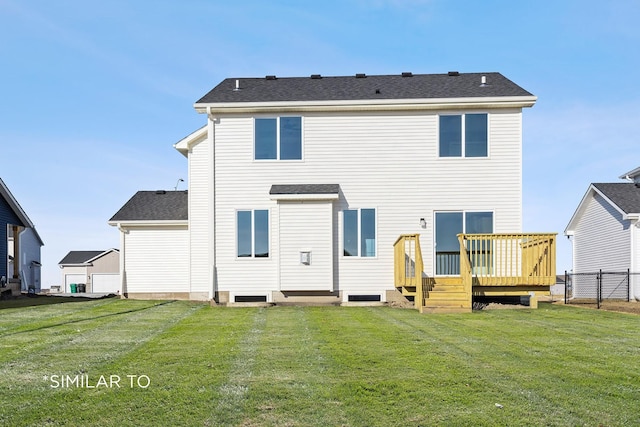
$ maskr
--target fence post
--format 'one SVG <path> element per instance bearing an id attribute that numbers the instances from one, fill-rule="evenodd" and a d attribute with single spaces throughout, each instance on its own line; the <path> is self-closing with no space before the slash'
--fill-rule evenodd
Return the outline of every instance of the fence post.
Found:
<path id="1" fill-rule="evenodd" d="M 597 296 L 596 294 L 597 300 L 597 308 L 600 309 L 601 296 L 602 290 L 602 271 L 600 268 L 597 280 Z"/>
<path id="2" fill-rule="evenodd" d="M 628 268 L 627 271 L 627 302 L 630 302 L 630 268 Z"/>

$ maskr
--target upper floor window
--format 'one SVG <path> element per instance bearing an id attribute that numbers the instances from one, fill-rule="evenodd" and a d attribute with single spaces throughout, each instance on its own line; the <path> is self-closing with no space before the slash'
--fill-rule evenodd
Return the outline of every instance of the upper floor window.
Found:
<path id="1" fill-rule="evenodd" d="M 488 157 L 488 122 L 486 113 L 480 113 L 478 114 L 446 115 L 440 115 L 439 126 L 439 157 Z"/>
<path id="2" fill-rule="evenodd" d="M 278 117 L 276 118 L 255 118 L 254 155 L 255 160 L 302 160 L 302 117 Z"/>
<path id="3" fill-rule="evenodd" d="M 353 210 L 343 210 L 343 236 L 344 256 L 376 257 L 376 209 L 353 209 Z"/>
<path id="4" fill-rule="evenodd" d="M 269 257 L 269 210 L 242 210 L 237 212 L 236 234 L 237 240 L 237 257 Z"/>

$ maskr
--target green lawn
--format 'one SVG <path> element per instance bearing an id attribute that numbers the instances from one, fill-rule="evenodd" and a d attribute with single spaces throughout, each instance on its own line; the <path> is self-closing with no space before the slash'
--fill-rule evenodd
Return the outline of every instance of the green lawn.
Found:
<path id="1" fill-rule="evenodd" d="M 203 426 L 417 426 L 421 425 L 590 426 L 639 425 L 640 416 L 640 316 L 544 304 L 537 310 L 496 310 L 456 315 L 420 315 L 416 311 L 388 308 L 292 307 L 254 308 L 218 308 L 192 303 L 108 299 L 17 307 L 0 304 L 0 425 Z"/>

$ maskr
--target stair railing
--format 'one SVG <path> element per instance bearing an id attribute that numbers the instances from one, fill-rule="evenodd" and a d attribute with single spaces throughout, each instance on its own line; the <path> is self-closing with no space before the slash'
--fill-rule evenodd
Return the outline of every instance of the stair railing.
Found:
<path id="1" fill-rule="evenodd" d="M 423 262 L 419 238 L 419 234 L 404 234 L 399 236 L 394 245 L 394 267 L 395 287 L 415 287 L 416 291 L 414 302 L 416 308 L 419 309 L 424 305 L 424 293 L 422 276 L 423 270 Z"/>

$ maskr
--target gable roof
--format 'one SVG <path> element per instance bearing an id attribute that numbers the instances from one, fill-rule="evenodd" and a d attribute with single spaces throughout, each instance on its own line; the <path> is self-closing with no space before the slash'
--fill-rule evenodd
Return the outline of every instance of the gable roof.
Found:
<path id="1" fill-rule="evenodd" d="M 22 223 L 21 225 L 32 229 L 34 234 L 41 246 L 45 246 L 41 238 L 37 232 L 33 223 L 27 215 L 1 178 L 0 179 L 0 196 L 4 198 L 14 213 Z"/>
<path id="2" fill-rule="evenodd" d="M 61 265 L 88 265 L 93 261 L 111 252 L 119 252 L 118 249 L 113 248 L 105 251 L 71 251 L 57 264 Z"/>
<path id="3" fill-rule="evenodd" d="M 202 97 L 196 104 L 251 102 L 316 101 L 417 99 L 488 97 L 532 97 L 533 95 L 497 72 L 479 73 L 460 73 L 453 72 L 446 74 L 415 74 L 405 73 L 397 75 L 366 75 L 327 77 L 297 77 L 275 78 L 268 76 L 264 78 L 227 78 Z M 486 84 L 482 85 L 482 76 L 486 77 Z M 239 89 L 235 90 L 237 80 Z"/>
<path id="4" fill-rule="evenodd" d="M 597 193 L 622 215 L 624 219 L 636 218 L 640 219 L 640 188 L 633 183 L 592 183 L 582 199 L 564 231 L 564 235 L 572 235 L 576 226 L 584 211 L 586 209 L 587 201 Z"/>
<path id="5" fill-rule="evenodd" d="M 400 75 L 364 75 L 332 77 L 295 77 L 277 78 L 270 76 L 263 78 L 229 78 L 224 80 L 195 103 L 196 112 L 211 114 L 268 112 L 361 111 L 406 111 L 464 107 L 485 108 L 520 108 L 533 106 L 537 98 L 499 73 L 463 73 L 451 72 L 447 74 L 418 74 L 404 73 Z"/>
<path id="6" fill-rule="evenodd" d="M 624 214 L 640 214 L 640 188 L 633 183 L 594 183 L 593 186 L 598 189 L 601 193 L 621 210 Z"/>
<path id="7" fill-rule="evenodd" d="M 140 221 L 186 221 L 188 218 L 188 196 L 187 191 L 170 191 L 161 190 L 157 191 L 139 191 L 108 221 L 112 226 L 119 222 Z"/>

